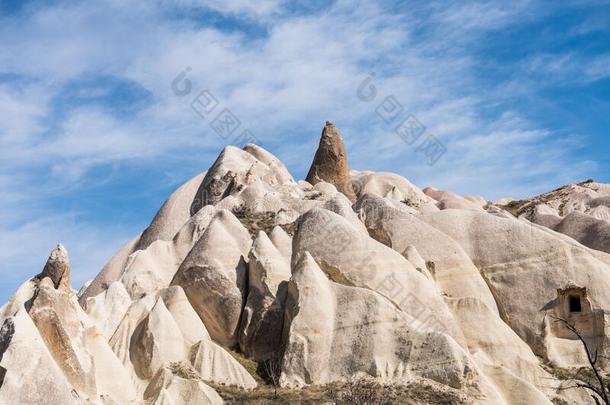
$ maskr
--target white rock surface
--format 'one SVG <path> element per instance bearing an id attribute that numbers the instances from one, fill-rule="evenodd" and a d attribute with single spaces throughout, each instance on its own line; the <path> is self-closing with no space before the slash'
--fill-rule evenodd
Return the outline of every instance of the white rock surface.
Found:
<path id="1" fill-rule="evenodd" d="M 226 351 L 221 347 L 212 341 L 208 339 L 199 342 L 192 346 L 190 353 L 190 360 L 192 365 L 203 380 L 225 385 L 232 385 L 247 389 L 251 389 L 256 388 L 257 384 L 253 377 Z"/>
<path id="2" fill-rule="evenodd" d="M 369 237 L 366 232 L 356 227 L 344 218 L 327 210 L 315 208 L 303 215 L 299 221 L 298 229 L 293 242 L 292 269 L 305 253 L 309 252 L 324 271 L 334 281 L 345 285 L 366 288 L 376 291 L 385 296 L 406 312 L 415 316 L 424 309 L 426 314 L 434 314 L 431 327 L 450 335 L 459 342 L 463 342 L 463 336 L 457 324 L 432 281 L 416 270 L 414 266 L 399 253 Z"/>
<path id="3" fill-rule="evenodd" d="M 223 403 L 222 398 L 211 388 L 197 378 L 187 378 L 175 374 L 169 369 L 164 367 L 159 370 L 151 381 L 144 393 L 144 399 L 149 403 L 153 405 L 188 405 L 192 404 L 213 405 L 219 405 Z"/>
<path id="4" fill-rule="evenodd" d="M 587 365 L 582 345 L 552 318 L 559 315 L 574 321 L 588 340 L 600 348 L 600 368 L 609 372 L 610 340 L 610 258 L 607 234 L 610 215 L 610 186 L 590 181 L 564 187 L 529 200 L 488 202 L 483 198 L 427 188 L 425 193 L 398 174 L 348 171 L 345 151 L 339 147 L 340 169 L 328 166 L 334 159 L 317 159 L 315 185 L 294 179 L 278 158 L 258 146 L 226 147 L 209 170 L 181 185 L 162 206 L 149 226 L 113 257 L 98 275 L 76 295 L 70 284 L 71 272 L 67 250 L 60 245 L 52 251 L 43 270 L 22 285 L 0 309 L 0 404 L 220 404 L 223 400 L 211 386 L 225 385 L 246 391 L 257 388 L 256 380 L 243 365 L 240 356 L 259 363 L 280 359 L 282 385 L 289 387 L 331 383 L 366 376 L 384 383 L 405 385 L 417 379 L 464 395 L 475 404 L 512 404 L 587 403 L 589 397 L 581 390 L 569 390 L 551 372 L 555 366 L 568 369 Z M 330 151 L 336 146 L 331 142 L 323 147 Z"/>
<path id="5" fill-rule="evenodd" d="M 331 282 L 326 276 L 309 253 L 304 253 L 295 267 L 288 287 L 286 338 L 286 350 L 282 367 L 281 384 L 285 386 L 302 386 L 306 384 L 323 384 L 331 382 L 348 380 L 352 375 L 367 374 L 387 382 L 406 383 L 412 375 L 422 376 L 456 388 L 461 388 L 472 383 L 477 373 L 476 368 L 470 361 L 466 352 L 448 335 L 428 330 L 416 320 L 404 313 L 392 302 L 376 292 L 361 288 L 347 286 Z"/>
<path id="6" fill-rule="evenodd" d="M 246 261 L 252 242 L 248 232 L 230 211 L 222 210 L 216 214 L 203 234 L 181 265 L 172 282 L 173 285 L 180 285 L 184 290 L 191 304 L 202 320 L 213 339 L 226 346 L 232 346 L 236 344 L 240 318 L 247 291 L 247 265 Z"/>
<path id="7" fill-rule="evenodd" d="M 25 309 L 21 309 L 14 315 L 5 320 L 0 331 L 0 340 L 2 344 L 2 354 L 0 365 L 5 372 L 0 390 L 0 402 L 8 404 L 41 404 L 46 403 L 69 404 L 77 404 L 76 398 L 72 396 L 70 386 L 59 367 L 53 359 L 39 333 Z"/>
<path id="8" fill-rule="evenodd" d="M 368 193 L 381 197 L 387 197 L 397 201 L 407 201 L 408 205 L 422 212 L 439 211 L 436 207 L 434 199 L 430 198 L 406 179 L 394 173 L 386 173 L 382 172 L 378 173 L 366 171 L 360 172 L 352 171 L 352 182 L 356 193 L 358 197 Z"/>
<path id="9" fill-rule="evenodd" d="M 501 314 L 506 323 L 530 346 L 535 354 L 565 366 L 565 359 L 582 357 L 582 348 L 577 344 L 549 345 L 544 319 L 549 311 L 559 311 L 558 289 L 563 289 L 572 284 L 587 287 L 587 299 L 594 311 L 598 311 L 600 325 L 592 327 L 594 335 L 599 334 L 606 340 L 604 308 L 610 307 L 610 296 L 606 293 L 610 287 L 610 266 L 592 255 L 589 250 L 577 244 L 568 243 L 538 228 L 516 219 L 502 218 L 472 211 L 448 210 L 424 216 L 425 221 L 451 237 L 461 245 L 482 273 L 493 292 Z M 558 339 L 562 341 L 575 342 L 569 339 Z"/>
<path id="10" fill-rule="evenodd" d="M 287 283 L 291 275 L 290 262 L 273 244 L 269 238 L 264 232 L 260 231 L 252 247 L 249 257 L 249 289 L 246 303 L 242 315 L 239 342 L 242 352 L 258 361 L 263 361 L 271 358 L 280 345 L 283 321 L 284 305 Z"/>

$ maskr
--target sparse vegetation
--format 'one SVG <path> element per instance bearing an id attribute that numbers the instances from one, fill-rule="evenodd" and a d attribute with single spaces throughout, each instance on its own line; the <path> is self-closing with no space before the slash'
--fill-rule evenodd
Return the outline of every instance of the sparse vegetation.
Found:
<path id="1" fill-rule="evenodd" d="M 604 375 L 599 366 L 599 359 L 604 358 L 599 352 L 599 344 L 592 349 L 580 332 L 572 322 L 560 317 L 552 316 L 555 322 L 560 322 L 570 331 L 575 335 L 582 345 L 588 361 L 588 367 L 582 367 L 574 370 L 560 369 L 555 370 L 555 376 L 570 383 L 563 389 L 585 389 L 593 399 L 597 405 L 605 404 L 610 405 L 610 379 L 608 375 Z"/>
<path id="2" fill-rule="evenodd" d="M 418 202 L 413 201 L 407 198 L 404 199 L 400 201 L 402 203 L 409 207 L 416 209 L 420 207 L 420 203 Z"/>
<path id="3" fill-rule="evenodd" d="M 512 214 L 513 216 L 518 217 L 524 214 L 529 214 L 538 204 L 545 204 L 552 200 L 555 200 L 570 192 L 570 185 L 566 185 L 530 199 L 512 201 L 505 205 L 500 206 L 500 208 L 504 209 Z M 592 179 L 587 179 L 589 180 L 575 184 L 582 187 L 586 187 L 591 183 L 596 181 Z M 559 206 L 558 210 L 560 214 L 563 214 L 565 203 Z"/>
<path id="4" fill-rule="evenodd" d="M 513 216 L 518 217 L 522 214 L 527 211 L 528 208 L 533 208 L 531 200 L 516 200 L 512 201 L 505 205 L 500 205 L 500 209 L 501 208 L 507 211 L 513 215 Z"/>
<path id="5" fill-rule="evenodd" d="M 276 213 L 271 211 L 259 212 L 254 212 L 244 206 L 240 206 L 233 209 L 233 213 L 240 221 L 249 232 L 252 237 L 256 238 L 258 232 L 262 230 L 266 233 L 270 232 L 276 224 Z"/>
<path id="6" fill-rule="evenodd" d="M 383 385 L 372 379 L 365 379 L 361 378 L 350 381 L 342 386 L 338 387 L 331 387 L 330 394 L 334 404 L 339 405 L 390 405 L 397 402 L 397 393 L 395 387 L 388 385 Z"/>
<path id="7" fill-rule="evenodd" d="M 198 372 L 189 364 L 185 362 L 173 362 L 169 364 L 169 368 L 173 374 L 182 378 L 189 379 L 199 379 L 200 377 Z"/>
<path id="8" fill-rule="evenodd" d="M 274 395 L 274 399 L 278 398 L 277 397 L 277 391 L 280 385 L 279 385 L 281 373 L 281 358 L 277 354 L 259 364 L 258 373 L 269 385 L 273 386 Z"/>
<path id="9" fill-rule="evenodd" d="M 356 404 L 377 405 L 381 404 L 402 405 L 406 404 L 415 405 L 465 405 L 473 402 L 463 393 L 443 385 L 427 380 L 414 380 L 405 385 L 383 385 L 376 383 L 362 387 L 358 387 L 359 379 L 348 383 L 336 383 L 323 386 L 317 385 L 306 386 L 301 389 L 276 388 L 268 384 L 262 384 L 254 390 L 246 391 L 240 388 L 222 385 L 210 384 L 221 396 L 226 404 L 247 404 L 258 405 L 275 404 L 279 405 L 298 404 L 334 404 L 338 405 L 349 404 Z M 364 398 L 387 400 L 383 402 L 349 402 L 353 400 L 360 400 Z"/>
<path id="10" fill-rule="evenodd" d="M 266 233 L 270 233 L 275 226 L 278 225 L 287 233 L 293 237 L 296 229 L 296 224 L 295 222 L 287 224 L 278 224 L 277 217 L 277 213 L 271 211 L 255 212 L 242 205 L 233 209 L 233 213 L 240 221 L 248 231 L 253 238 L 255 238 L 261 230 Z"/>

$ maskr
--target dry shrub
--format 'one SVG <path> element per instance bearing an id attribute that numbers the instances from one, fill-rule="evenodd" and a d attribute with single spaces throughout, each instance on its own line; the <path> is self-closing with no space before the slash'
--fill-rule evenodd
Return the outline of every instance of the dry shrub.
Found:
<path id="1" fill-rule="evenodd" d="M 381 384 L 373 379 L 363 378 L 355 378 L 337 388 L 333 388 L 330 393 L 330 397 L 336 405 L 389 405 L 398 403 L 395 389 L 391 386 Z"/>

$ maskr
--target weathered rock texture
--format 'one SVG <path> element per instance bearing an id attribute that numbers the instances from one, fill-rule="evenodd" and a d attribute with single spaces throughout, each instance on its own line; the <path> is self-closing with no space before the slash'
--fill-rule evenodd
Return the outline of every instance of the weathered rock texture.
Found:
<path id="1" fill-rule="evenodd" d="M 327 122 L 307 180 L 296 182 L 278 159 L 258 146 L 226 147 L 209 170 L 186 182 L 168 198 L 146 230 L 127 244 L 77 296 L 71 288 L 68 252 L 60 245 L 52 251 L 42 272 L 24 283 L 0 310 L 0 404 L 221 404 L 223 399 L 212 387 L 227 385 L 239 390 L 254 390 L 261 380 L 242 365 L 241 355 L 261 370 L 273 363 L 281 385 L 288 388 L 337 383 L 361 377 L 387 384 L 402 385 L 425 381 L 431 390 L 451 390 L 475 404 L 521 404 L 588 403 L 590 397 L 554 377 L 553 370 L 586 366 L 583 348 L 570 331 L 552 320 L 561 316 L 576 325 L 586 339 L 598 348 L 602 370 L 608 371 L 610 324 L 610 264 L 608 226 L 610 186 L 592 182 L 565 187 L 531 200 L 489 203 L 483 198 L 427 188 L 423 191 L 394 173 L 349 172 L 343 141 L 335 126 Z"/>
<path id="2" fill-rule="evenodd" d="M 337 189 L 348 197 L 353 203 L 356 199 L 349 174 L 349 168 L 345 146 L 341 135 L 338 130 L 332 122 L 327 121 L 322 133 L 320 142 L 307 176 L 306 181 L 313 185 L 323 181 L 333 184 Z"/>
<path id="3" fill-rule="evenodd" d="M 555 190 L 527 200 L 511 201 L 502 206 L 515 215 L 564 234 L 590 248 L 608 253 L 610 253 L 610 185 L 598 183 L 593 180 L 589 180 L 581 183 L 568 185 Z"/>
<path id="4" fill-rule="evenodd" d="M 48 259 L 41 274 L 37 276 L 40 280 L 46 277 L 49 277 L 53 283 L 55 288 L 60 288 L 66 291 L 70 291 L 71 287 L 70 276 L 70 264 L 68 254 L 63 245 L 59 244 L 50 254 Z"/>

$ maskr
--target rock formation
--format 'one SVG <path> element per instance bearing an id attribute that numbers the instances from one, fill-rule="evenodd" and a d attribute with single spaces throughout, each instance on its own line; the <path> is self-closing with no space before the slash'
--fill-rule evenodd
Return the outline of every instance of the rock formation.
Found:
<path id="1" fill-rule="evenodd" d="M 306 181 L 313 185 L 323 181 L 334 185 L 336 189 L 344 194 L 353 202 L 356 200 L 349 173 L 349 168 L 345 146 L 341 135 L 338 130 L 332 122 L 327 121 L 322 133 L 319 145 L 306 178 Z"/>
<path id="2" fill-rule="evenodd" d="M 598 183 L 593 180 L 589 180 L 581 183 L 568 185 L 527 200 L 511 201 L 502 206 L 515 215 L 564 234 L 590 248 L 610 253 L 610 185 Z"/>
<path id="3" fill-rule="evenodd" d="M 116 254 L 94 279 L 76 293 L 72 290 L 68 252 L 60 245 L 52 251 L 41 273 L 26 281 L 0 309 L 0 404 L 220 404 L 233 394 L 264 390 L 265 378 L 293 390 L 315 385 L 340 384 L 362 378 L 405 389 L 421 381 L 431 392 L 417 403 L 435 403 L 435 393 L 451 392 L 473 404 L 517 404 L 588 403 L 590 396 L 584 391 L 567 389 L 561 373 L 587 365 L 584 350 L 572 332 L 553 320 L 560 317 L 571 321 L 600 354 L 600 368 L 608 373 L 610 324 L 609 185 L 591 182 L 568 186 L 529 200 L 488 202 L 483 198 L 429 188 L 422 190 L 397 174 L 349 170 L 343 141 L 335 125 L 327 122 L 307 180 L 296 182 L 280 160 L 258 146 L 226 147 L 209 170 L 186 182 L 168 198 L 147 228 Z"/>
<path id="4" fill-rule="evenodd" d="M 37 277 L 42 280 L 46 277 L 50 278 L 55 288 L 60 288 L 65 291 L 70 291 L 71 286 L 70 275 L 70 266 L 68 254 L 64 247 L 60 243 L 50 254 L 42 272 Z"/>

